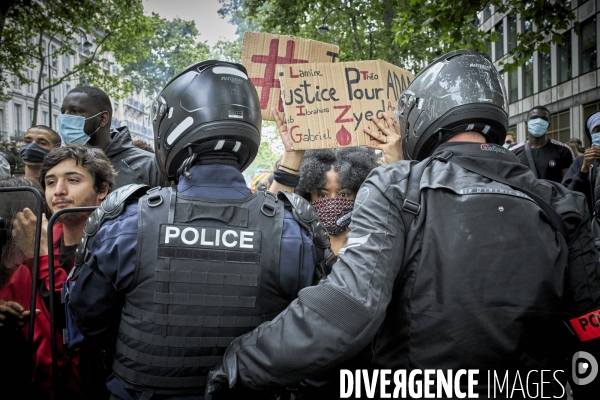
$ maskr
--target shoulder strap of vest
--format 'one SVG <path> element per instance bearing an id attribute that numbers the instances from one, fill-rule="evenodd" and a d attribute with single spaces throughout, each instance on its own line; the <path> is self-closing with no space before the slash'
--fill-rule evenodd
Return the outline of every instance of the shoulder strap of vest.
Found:
<path id="1" fill-rule="evenodd" d="M 429 157 L 419 163 L 412 166 L 410 170 L 407 185 L 407 189 L 401 211 L 401 216 L 405 229 L 405 234 L 409 233 L 414 218 L 419 214 L 421 209 L 420 200 L 420 184 L 421 178 L 425 170 L 431 161 L 431 157 Z"/>
<path id="2" fill-rule="evenodd" d="M 122 214 L 126 205 L 131 202 L 138 199 L 146 193 L 159 188 L 148 190 L 149 186 L 142 184 L 131 184 L 119 188 L 108 194 L 99 207 L 91 214 L 86 223 L 84 230 L 84 235 L 78 246 L 76 253 L 74 266 L 69 275 L 69 280 L 76 280 L 82 267 L 90 258 L 88 246 L 102 224 L 107 220 L 113 219 Z"/>
<path id="3" fill-rule="evenodd" d="M 318 257 L 318 263 L 315 270 L 315 282 L 327 276 L 331 271 L 332 267 L 336 260 L 336 257 L 331 249 L 330 240 L 329 235 L 321 221 L 318 219 L 316 211 L 312 205 L 304 198 L 294 193 L 280 191 L 277 196 L 284 204 L 286 209 L 292 212 L 295 221 L 307 231 L 317 249 Z"/>

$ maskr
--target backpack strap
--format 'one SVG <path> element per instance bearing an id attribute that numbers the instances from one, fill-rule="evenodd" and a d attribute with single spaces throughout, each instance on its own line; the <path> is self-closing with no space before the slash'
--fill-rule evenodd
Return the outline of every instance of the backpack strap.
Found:
<path id="1" fill-rule="evenodd" d="M 312 205 L 305 199 L 297 194 L 284 191 L 280 191 L 276 197 L 284 202 L 285 209 L 292 212 L 295 221 L 308 232 L 309 236 L 313 241 L 317 249 L 318 263 L 315 269 L 315 283 L 327 276 L 331 271 L 333 265 L 337 258 L 331 249 L 330 238 L 322 222 L 318 219 L 316 211 Z"/>
<path id="2" fill-rule="evenodd" d="M 115 218 L 122 214 L 126 205 L 132 201 L 136 201 L 148 191 L 149 186 L 142 184 L 129 184 L 109 193 L 98 208 L 91 214 L 86 223 L 84 230 L 84 235 L 78 246 L 75 257 L 75 263 L 69 274 L 68 280 L 76 280 L 84 264 L 88 262 L 91 258 L 88 248 L 94 236 L 105 221 Z"/>
<path id="3" fill-rule="evenodd" d="M 414 218 L 421 212 L 420 197 L 420 182 L 425 170 L 429 165 L 432 160 L 432 156 L 412 166 L 410 170 L 407 185 L 407 189 L 401 211 L 401 216 L 405 229 L 405 233 L 409 233 Z"/>
<path id="4" fill-rule="evenodd" d="M 524 147 L 525 147 L 525 150 L 528 161 L 529 166 L 532 171 L 537 179 L 540 179 L 535 163 L 533 159 L 531 148 L 529 144 L 530 143 L 526 143 Z"/>

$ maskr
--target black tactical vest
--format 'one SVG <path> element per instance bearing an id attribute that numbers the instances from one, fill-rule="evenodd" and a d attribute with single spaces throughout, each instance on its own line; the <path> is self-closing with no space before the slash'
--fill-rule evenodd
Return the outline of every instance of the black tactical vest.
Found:
<path id="1" fill-rule="evenodd" d="M 282 292 L 279 282 L 279 262 L 284 210 L 283 203 L 269 193 L 261 192 L 239 200 L 204 199 L 188 197 L 167 189 L 155 189 L 139 200 L 138 238 L 136 272 L 131 292 L 127 295 L 119 330 L 113 368 L 116 375 L 136 389 L 153 391 L 157 393 L 204 393 L 206 374 L 219 361 L 232 340 L 274 317 L 288 305 L 291 300 Z"/>

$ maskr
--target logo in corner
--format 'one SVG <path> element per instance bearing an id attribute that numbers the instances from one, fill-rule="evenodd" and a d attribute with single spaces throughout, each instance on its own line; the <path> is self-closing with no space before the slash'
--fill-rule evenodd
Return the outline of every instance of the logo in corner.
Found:
<path id="1" fill-rule="evenodd" d="M 497 146 L 490 144 L 481 144 L 480 147 L 480 149 L 484 151 L 488 151 L 498 153 L 507 154 L 507 152 L 505 148 L 503 147 Z"/>
<path id="2" fill-rule="evenodd" d="M 580 385 L 586 385 L 592 382 L 598 374 L 598 362 L 590 353 L 583 351 L 579 351 L 574 354 L 572 358 L 572 377 L 575 384 Z"/>

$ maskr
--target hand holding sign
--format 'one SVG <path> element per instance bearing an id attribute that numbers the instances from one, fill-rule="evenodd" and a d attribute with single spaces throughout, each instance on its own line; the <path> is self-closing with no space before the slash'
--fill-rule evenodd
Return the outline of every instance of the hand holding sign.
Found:
<path id="1" fill-rule="evenodd" d="M 393 118 L 389 117 L 386 113 L 382 113 L 383 118 L 380 120 L 375 115 L 371 116 L 371 120 L 378 129 L 376 132 L 372 131 L 370 127 L 363 128 L 363 131 L 378 142 L 365 146 L 368 148 L 380 150 L 382 151 L 386 163 L 389 164 L 393 163 L 402 159 L 402 146 L 401 137 L 393 120 Z"/>
<path id="2" fill-rule="evenodd" d="M 273 118 L 277 124 L 279 133 L 284 146 L 285 151 L 280 162 L 280 169 L 291 174 L 297 175 L 300 168 L 300 165 L 304 155 L 305 150 L 295 150 L 289 133 L 287 124 L 274 107 L 272 107 L 271 110 Z M 277 193 L 280 191 L 294 192 L 294 187 L 284 185 L 275 180 L 269 189 L 272 193 Z"/>
<path id="3" fill-rule="evenodd" d="M 373 125 L 372 117 L 383 118 L 383 113 L 394 113 L 401 92 L 410 84 L 413 76 L 410 72 L 380 60 L 339 63 L 307 63 L 288 65 L 279 65 L 277 71 L 279 78 L 286 120 L 295 149 L 337 148 L 351 146 L 377 145 L 376 140 L 364 132 L 363 127 Z"/>

